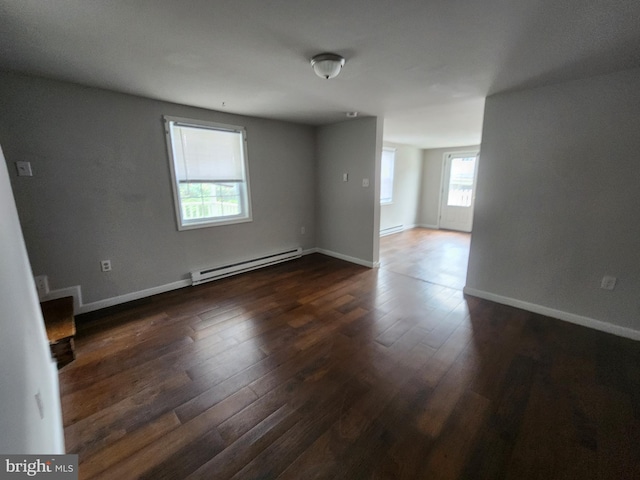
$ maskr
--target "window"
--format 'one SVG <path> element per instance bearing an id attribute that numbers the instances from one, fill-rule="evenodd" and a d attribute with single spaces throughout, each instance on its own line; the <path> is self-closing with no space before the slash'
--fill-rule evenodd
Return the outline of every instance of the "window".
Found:
<path id="1" fill-rule="evenodd" d="M 476 162 L 477 156 L 450 156 L 450 170 L 448 191 L 447 202 L 447 206 L 470 207 L 472 202 L 473 188 Z"/>
<path id="2" fill-rule="evenodd" d="M 395 149 L 384 148 L 382 152 L 381 165 L 381 179 L 380 202 L 382 204 L 391 204 L 393 200 L 393 187 L 394 173 L 395 153 Z"/>
<path id="3" fill-rule="evenodd" d="M 246 148 L 246 133 L 244 128 L 240 127 L 165 116 L 165 126 L 172 178 L 177 221 L 179 230 L 189 229 L 251 221 L 251 213 Z"/>

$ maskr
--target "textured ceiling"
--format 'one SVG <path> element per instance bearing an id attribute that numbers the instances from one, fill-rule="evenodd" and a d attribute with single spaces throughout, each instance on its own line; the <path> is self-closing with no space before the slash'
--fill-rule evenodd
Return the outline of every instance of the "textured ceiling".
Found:
<path id="1" fill-rule="evenodd" d="M 0 0 L 0 68 L 217 110 L 318 125 L 343 120 L 347 111 L 358 111 L 363 115 L 379 115 L 385 118 L 385 140 L 428 148 L 480 143 L 484 99 L 488 94 L 640 67 L 640 0 L 445 0 L 439 1 L 331 0 L 319 1 L 251 0 L 220 1 L 202 0 L 121 0 L 99 1 L 75 0 Z M 341 76 L 329 81 L 315 77 L 309 64 L 310 56 L 325 51 L 340 53 L 348 59 Z"/>

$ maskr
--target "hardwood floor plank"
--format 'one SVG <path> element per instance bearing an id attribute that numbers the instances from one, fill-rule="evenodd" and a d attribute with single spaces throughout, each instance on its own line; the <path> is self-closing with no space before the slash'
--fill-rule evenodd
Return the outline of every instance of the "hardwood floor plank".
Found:
<path id="1" fill-rule="evenodd" d="M 503 381 L 503 388 L 499 398 L 495 402 L 492 410 L 489 414 L 487 424 L 483 430 L 469 461 L 466 470 L 466 475 L 482 479 L 505 478 L 515 443 L 520 433 L 522 420 L 527 404 L 534 379 L 536 367 L 535 363 L 532 359 L 518 355 L 511 361 L 508 372 Z"/>
<path id="2" fill-rule="evenodd" d="M 65 439 L 67 452 L 79 454 L 81 459 L 91 455 L 117 441 L 128 433 L 138 429 L 168 412 L 172 412 L 174 406 L 180 404 L 200 389 L 205 389 L 202 385 L 194 384 L 184 372 L 166 378 L 145 390 L 114 403 L 108 407 L 65 427 Z"/>
<path id="3" fill-rule="evenodd" d="M 249 388 L 244 388 L 209 409 L 199 416 L 164 435 L 160 441 L 144 447 L 110 469 L 96 476 L 95 478 L 142 478 L 151 473 L 157 472 L 156 466 L 168 458 L 174 458 L 179 452 L 183 452 L 193 443 L 204 437 L 213 441 L 212 450 L 222 451 L 223 441 L 219 437 L 218 431 L 213 428 L 256 399 L 255 395 Z M 187 464 L 193 471 L 201 465 Z M 205 464 L 206 459 L 198 456 L 198 461 Z M 213 434 L 213 438 L 208 436 Z"/>
<path id="4" fill-rule="evenodd" d="M 212 457 L 214 457 L 224 449 L 225 445 L 217 430 L 213 429 L 206 432 L 198 438 L 193 439 L 190 443 L 183 446 L 176 452 L 156 462 L 154 466 L 139 477 L 142 480 L 171 480 L 179 478 L 184 478 L 193 472 Z"/>
<path id="5" fill-rule="evenodd" d="M 300 415 L 286 405 L 281 407 L 234 441 L 227 448 L 204 464 L 186 478 L 208 480 L 215 478 L 228 478 L 234 475 L 287 431 L 296 423 L 300 421 Z"/>
<path id="6" fill-rule="evenodd" d="M 359 307 L 346 314 L 340 314 L 336 312 L 331 321 L 318 324 L 317 327 L 300 336 L 298 340 L 294 342 L 294 347 L 300 350 L 306 350 L 315 344 L 324 340 L 338 330 L 368 313 L 368 311 Z"/>
<path id="7" fill-rule="evenodd" d="M 483 423 L 489 404 L 488 400 L 468 390 L 457 405 L 451 417 L 450 423 L 439 438 L 429 455 L 423 472 L 424 478 L 445 479 L 457 479 L 466 461 L 466 458 Z"/>
<path id="8" fill-rule="evenodd" d="M 160 369 L 167 375 L 180 372 L 180 363 L 190 362 L 188 353 L 195 353 L 199 350 L 206 350 L 205 356 L 216 356 L 235 345 L 234 341 L 216 343 L 206 348 L 205 343 L 195 344 L 189 344 L 180 349 L 139 365 L 121 371 L 116 374 L 94 383 L 80 391 L 75 391 L 62 397 L 63 417 L 66 425 L 72 424 L 101 410 L 121 400 L 141 392 L 153 386 L 156 381 L 155 373 Z M 117 388 L 122 385 L 126 385 L 126 388 Z M 76 399 L 86 399 L 81 401 Z"/>
<path id="9" fill-rule="evenodd" d="M 355 442 L 365 434 L 401 389 L 401 386 L 412 382 L 408 377 L 383 389 L 375 388 L 378 384 L 369 374 L 361 377 L 370 387 L 369 391 L 348 407 L 343 408 L 343 412 L 333 425 L 296 459 L 278 478 L 283 479 L 312 478 L 332 478 L 341 467 L 342 458 Z M 378 379 L 382 379 L 393 373 L 392 364 L 387 364 L 387 371 L 377 372 Z"/>
<path id="10" fill-rule="evenodd" d="M 172 411 L 143 426 L 136 430 L 127 433 L 127 435 L 112 443 L 95 454 L 90 456 L 83 455 L 82 464 L 82 478 L 91 478 L 119 462 L 121 462 L 132 454 L 148 445 L 157 441 L 170 431 L 178 427 L 181 423 Z"/>
<path id="11" fill-rule="evenodd" d="M 339 391 L 330 392 L 329 401 L 323 403 L 322 409 L 310 408 L 311 412 L 318 412 L 313 415 L 306 415 L 288 430 L 273 443 L 231 478 L 246 480 L 268 478 L 275 478 L 303 451 L 311 444 L 340 416 L 342 405 L 347 404 L 365 392 L 366 388 L 356 383 L 345 384 Z"/>

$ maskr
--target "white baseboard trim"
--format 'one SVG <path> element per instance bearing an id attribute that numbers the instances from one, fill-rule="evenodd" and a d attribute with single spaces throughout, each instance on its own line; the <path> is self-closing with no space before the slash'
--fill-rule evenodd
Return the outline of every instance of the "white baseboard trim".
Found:
<path id="1" fill-rule="evenodd" d="M 139 291 L 133 292 L 123 295 L 81 305 L 79 313 L 85 313 L 109 307 L 139 299 L 189 286 L 191 286 L 191 280 L 185 280 L 187 279 Z"/>
<path id="2" fill-rule="evenodd" d="M 345 261 L 363 266 L 370 268 L 376 268 L 379 266 L 379 262 L 373 262 L 345 255 L 335 252 L 318 248 L 317 252 L 325 255 L 340 259 Z"/>
<path id="3" fill-rule="evenodd" d="M 418 224 L 414 226 L 416 227 L 432 229 L 439 229 L 439 225 L 427 224 Z"/>
<path id="4" fill-rule="evenodd" d="M 502 304 L 518 308 L 535 313 L 565 321 L 583 326 L 633 340 L 640 341 L 640 331 L 616 325 L 591 318 L 543 306 L 512 298 L 464 286 L 463 293 L 469 295 Z"/>
<path id="5" fill-rule="evenodd" d="M 89 303 L 83 303 L 81 290 L 81 286 L 73 286 L 55 290 L 51 290 L 48 294 L 40 298 L 40 301 L 50 300 L 68 296 L 73 296 L 74 300 L 74 310 L 75 314 L 82 314 L 144 298 L 189 286 L 191 286 L 191 280 L 186 279 L 134 292 Z M 319 252 L 317 248 L 313 248 L 301 251 L 302 256 Z"/>
<path id="6" fill-rule="evenodd" d="M 74 297 L 74 311 L 76 315 L 86 313 L 97 310 L 162 293 L 191 285 L 191 280 L 182 280 L 175 282 L 123 295 L 85 304 L 82 299 L 81 286 L 75 286 L 50 291 L 47 295 L 40 298 L 40 301 L 51 300 L 68 296 Z"/>

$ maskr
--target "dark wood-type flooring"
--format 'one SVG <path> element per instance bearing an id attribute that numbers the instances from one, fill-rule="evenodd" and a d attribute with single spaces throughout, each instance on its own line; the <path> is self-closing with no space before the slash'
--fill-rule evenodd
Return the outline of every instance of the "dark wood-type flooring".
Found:
<path id="1" fill-rule="evenodd" d="M 382 269 L 369 269 L 317 254 L 286 263 L 196 287 L 188 288 L 77 318 L 76 360 L 59 371 L 67 451 L 80 454 L 80 478 L 211 479 L 565 479 L 640 479 L 640 343 L 470 297 L 465 298 L 460 289 L 429 281 L 429 266 L 409 273 L 404 257 L 429 257 L 446 272 L 447 262 L 437 252 L 437 232 L 416 230 L 382 238 Z M 465 238 L 445 231 L 439 238 L 445 250 Z M 414 254 L 423 247 L 431 254 Z"/>

